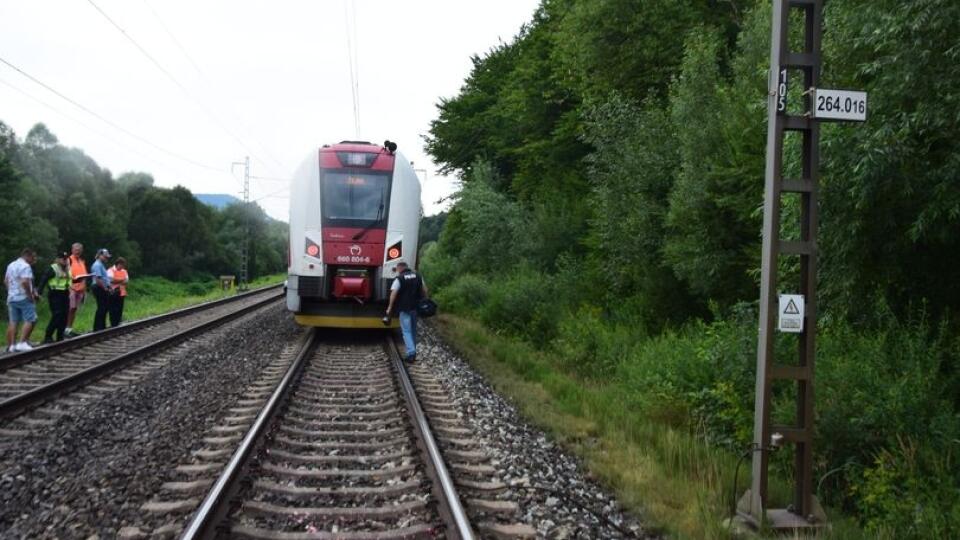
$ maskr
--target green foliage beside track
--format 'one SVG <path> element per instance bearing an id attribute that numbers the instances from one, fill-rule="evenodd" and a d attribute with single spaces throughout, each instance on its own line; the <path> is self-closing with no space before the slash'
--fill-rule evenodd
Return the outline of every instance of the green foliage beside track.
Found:
<path id="1" fill-rule="evenodd" d="M 444 170 L 460 173 L 463 185 L 437 242 L 424 247 L 423 269 L 445 309 L 472 316 L 509 340 L 520 340 L 551 357 L 550 367 L 580 387 L 614 392 L 641 422 L 683 430 L 710 447 L 736 456 L 751 439 L 770 15 L 769 2 L 664 3 L 621 0 L 544 0 L 528 26 L 513 40 L 474 60 L 474 69 L 458 96 L 442 101 L 427 145 Z M 960 305 L 960 49 L 960 5 L 949 0 L 827 2 L 824 41 L 824 87 L 863 89 L 870 93 L 870 117 L 865 124 L 823 126 L 819 269 L 821 314 L 818 362 L 816 471 L 822 500 L 855 518 L 870 536 L 893 538 L 960 537 L 960 335 L 955 314 Z M 782 236 L 797 235 L 797 200 L 785 199 Z M 786 385 L 774 387 L 778 417 L 788 418 L 793 399 Z M 787 139 L 786 176 L 798 175 L 797 140 Z M 780 270 L 785 288 L 797 280 L 797 269 L 785 260 Z M 781 476 L 789 476 L 790 461 L 783 455 L 773 463 Z M 520 359 L 510 362 L 513 371 L 543 370 Z M 776 346 L 792 352 L 789 335 Z M 726 506 L 715 506 L 718 521 Z"/>
<path id="2" fill-rule="evenodd" d="M 218 210 L 202 204 L 185 188 L 178 186 L 171 189 L 154 187 L 151 175 L 144 173 L 125 173 L 115 178 L 80 150 L 62 146 L 43 124 L 37 124 L 21 141 L 6 124 L 0 123 L 0 260 L 5 265 L 17 257 L 22 248 L 31 247 L 39 252 L 36 276 L 51 263 L 55 252 L 69 250 L 71 243 L 79 241 L 85 245 L 85 257 L 90 265 L 96 249 L 107 246 L 115 257 L 125 256 L 134 279 L 148 275 L 186 282 L 209 280 L 221 274 L 239 275 L 243 223 L 250 223 L 250 279 L 283 271 L 286 263 L 286 224 L 269 218 L 258 206 L 237 204 Z"/>
<path id="3" fill-rule="evenodd" d="M 447 217 L 446 212 L 442 212 L 431 216 L 426 216 L 421 219 L 419 244 L 422 246 L 426 244 L 437 240 L 445 222 Z"/>

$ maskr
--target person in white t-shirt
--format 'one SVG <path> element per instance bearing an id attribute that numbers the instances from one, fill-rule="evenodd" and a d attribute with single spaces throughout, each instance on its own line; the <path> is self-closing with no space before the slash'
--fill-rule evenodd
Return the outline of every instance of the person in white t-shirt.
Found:
<path id="1" fill-rule="evenodd" d="M 32 249 L 26 248 L 21 251 L 21 256 L 9 264 L 6 269 L 4 283 L 7 289 L 7 300 L 9 319 L 6 335 L 7 345 L 7 352 L 21 352 L 33 349 L 28 340 L 37 319 L 35 304 L 39 297 L 33 285 L 34 278 L 31 265 L 35 263 L 36 255 Z M 20 341 L 16 343 L 16 326 L 23 322 Z"/>

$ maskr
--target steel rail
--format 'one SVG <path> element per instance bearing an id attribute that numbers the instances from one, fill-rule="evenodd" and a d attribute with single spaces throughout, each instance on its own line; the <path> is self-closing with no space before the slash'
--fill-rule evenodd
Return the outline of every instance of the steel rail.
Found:
<path id="1" fill-rule="evenodd" d="M 396 369 L 410 416 L 419 442 L 427 458 L 428 475 L 434 480 L 435 491 L 440 505 L 441 515 L 447 523 L 447 538 L 461 540 L 471 540 L 475 538 L 470 522 L 462 505 L 454 484 L 431 431 L 427 420 L 391 333 L 386 333 L 386 349 Z"/>
<path id="2" fill-rule="evenodd" d="M 205 310 L 214 307 L 238 301 L 274 288 L 280 288 L 283 284 L 278 284 L 260 288 L 226 298 L 208 301 L 147 318 L 141 319 L 99 331 L 91 332 L 55 343 L 39 346 L 30 351 L 15 353 L 0 357 L 0 370 L 12 369 L 20 366 L 92 344 L 104 341 L 144 328 Z"/>
<path id="3" fill-rule="evenodd" d="M 214 327 L 230 321 L 279 299 L 278 294 L 231 312 L 223 316 L 191 327 L 181 332 L 119 355 L 98 364 L 0 402 L 0 419 L 7 419 L 17 416 L 26 410 L 36 406 L 58 396 L 88 384 L 93 381 L 121 368 L 143 356 L 152 354 Z"/>
<path id="4" fill-rule="evenodd" d="M 246 434 L 223 471 L 207 494 L 180 537 L 181 540 L 191 540 L 216 537 L 217 527 L 229 512 L 231 501 L 241 487 L 241 481 L 252 459 L 261 445 L 272 421 L 302 370 L 307 359 L 311 357 L 317 347 L 316 330 L 312 327 L 303 340 L 304 345 Z"/>

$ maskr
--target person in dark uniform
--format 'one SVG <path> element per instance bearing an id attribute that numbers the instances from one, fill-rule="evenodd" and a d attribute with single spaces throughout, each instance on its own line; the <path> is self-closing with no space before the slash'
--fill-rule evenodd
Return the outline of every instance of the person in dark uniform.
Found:
<path id="1" fill-rule="evenodd" d="M 38 294 L 42 294 L 45 287 L 48 288 L 48 298 L 51 314 L 51 318 L 45 330 L 44 343 L 51 343 L 56 333 L 56 341 L 64 340 L 69 304 L 70 287 L 71 282 L 69 269 L 67 265 L 68 254 L 64 252 L 57 255 L 53 264 L 46 271 L 39 282 Z"/>
<path id="2" fill-rule="evenodd" d="M 97 252 L 95 261 L 91 267 L 92 290 L 97 303 L 97 307 L 94 318 L 93 331 L 105 330 L 106 326 L 106 319 L 110 303 L 110 298 L 109 277 L 107 271 L 106 263 L 111 256 L 109 250 L 105 248 L 101 248 Z"/>
<path id="3" fill-rule="evenodd" d="M 406 349 L 406 360 L 412 364 L 416 359 L 416 344 L 417 304 L 420 299 L 429 297 L 429 291 L 421 276 L 415 272 L 404 262 L 397 263 L 397 269 L 400 273 L 391 286 L 391 291 L 386 314 L 385 322 L 389 322 L 395 306 L 399 317 L 402 335 Z"/>

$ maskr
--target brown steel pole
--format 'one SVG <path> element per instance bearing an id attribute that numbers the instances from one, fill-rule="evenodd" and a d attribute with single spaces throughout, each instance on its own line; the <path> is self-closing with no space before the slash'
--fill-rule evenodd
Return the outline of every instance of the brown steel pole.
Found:
<path id="1" fill-rule="evenodd" d="M 817 187 L 819 176 L 819 126 L 809 113 L 798 117 L 788 114 L 785 88 L 790 70 L 803 71 L 805 111 L 812 111 L 813 104 L 808 91 L 819 83 L 823 0 L 774 0 L 772 12 L 770 86 L 768 97 L 768 125 L 761 269 L 760 302 L 755 405 L 755 417 L 751 487 L 738 504 L 739 516 L 755 527 L 768 526 L 775 529 L 795 529 L 817 527 L 824 523 L 823 513 L 813 494 L 812 465 L 812 447 L 814 431 L 814 373 L 816 345 L 816 275 L 818 210 Z M 798 341 L 798 361 L 794 366 L 778 363 L 775 357 L 776 325 L 779 313 L 777 268 L 780 256 L 798 256 L 800 260 L 799 293 L 805 297 L 804 325 Z M 793 503 L 786 509 L 770 509 L 768 504 L 769 456 L 782 443 L 794 445 L 795 474 Z M 773 426 L 770 417 L 772 386 L 775 379 L 795 382 L 796 398 L 796 420 L 792 425 Z M 785 240 L 780 237 L 782 193 L 799 193 L 801 200 L 800 235 L 799 240 Z M 798 132 L 802 138 L 802 178 L 783 178 L 783 151 L 786 132 Z M 804 24 L 803 51 L 793 52 L 789 48 L 790 13 L 793 8 L 802 11 Z"/>
<path id="2" fill-rule="evenodd" d="M 776 309 L 776 275 L 780 221 L 780 187 L 782 163 L 783 129 L 786 96 L 779 91 L 782 79 L 780 65 L 781 52 L 786 45 L 785 31 L 787 23 L 788 12 L 784 0 L 773 0 L 771 43 L 771 61 L 769 74 L 767 151 L 766 156 L 762 247 L 760 305 L 755 398 L 754 450 L 752 464 L 752 479 L 747 511 L 747 515 L 760 522 L 763 518 L 767 499 L 767 484 L 768 455 L 765 450 L 770 439 L 769 426 L 771 387 L 770 371 L 774 353 L 774 340 Z"/>

